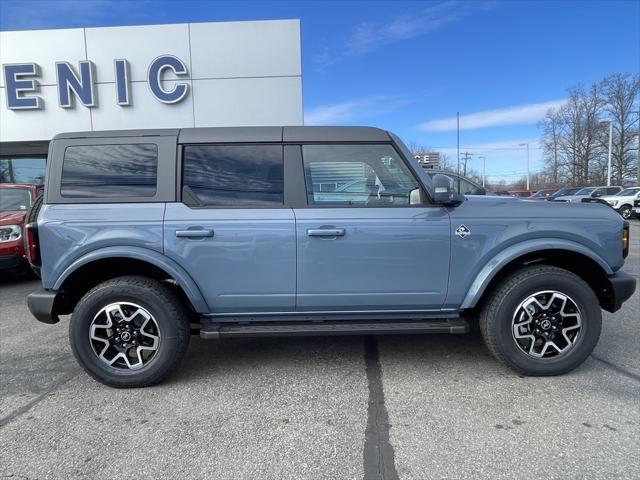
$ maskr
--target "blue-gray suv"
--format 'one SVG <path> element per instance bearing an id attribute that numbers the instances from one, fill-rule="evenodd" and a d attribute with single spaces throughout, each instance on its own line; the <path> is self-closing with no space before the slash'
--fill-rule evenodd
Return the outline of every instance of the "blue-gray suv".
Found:
<path id="1" fill-rule="evenodd" d="M 50 142 L 45 193 L 30 211 L 26 239 L 31 264 L 40 270 L 43 288 L 27 297 L 31 313 L 42 322 L 57 323 L 60 315 L 70 314 L 70 341 L 77 360 L 92 377 L 114 387 L 142 387 L 161 381 L 178 365 L 194 332 L 207 339 L 247 336 L 420 333 L 464 333 L 477 324 L 492 354 L 520 374 L 553 375 L 569 372 L 584 361 L 596 345 L 601 329 L 601 308 L 614 313 L 634 293 L 635 279 L 621 271 L 629 244 L 629 225 L 606 205 L 523 201 L 490 196 L 461 196 L 447 175 L 428 176 L 398 137 L 388 131 L 365 127 L 251 127 L 61 133 Z"/>

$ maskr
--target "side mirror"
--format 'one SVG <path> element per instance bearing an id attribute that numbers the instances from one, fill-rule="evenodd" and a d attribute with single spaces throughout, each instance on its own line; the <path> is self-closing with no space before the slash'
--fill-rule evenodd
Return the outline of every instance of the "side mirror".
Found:
<path id="1" fill-rule="evenodd" d="M 593 198 L 597 198 L 601 196 L 601 193 L 598 191 L 596 191 L 591 194 L 592 199 Z"/>
<path id="2" fill-rule="evenodd" d="M 474 187 L 469 193 L 469 195 L 486 195 L 487 193 L 486 189 L 483 187 Z"/>
<path id="3" fill-rule="evenodd" d="M 417 187 L 409 191 L 409 205 L 419 205 L 423 203 L 422 201 L 422 197 L 421 192 L 419 187 Z"/>
<path id="4" fill-rule="evenodd" d="M 464 195 L 462 195 L 455 193 L 452 179 L 446 175 L 436 174 L 433 178 L 434 195 L 433 195 L 435 203 L 447 206 L 454 206 L 458 205 L 464 201 Z"/>

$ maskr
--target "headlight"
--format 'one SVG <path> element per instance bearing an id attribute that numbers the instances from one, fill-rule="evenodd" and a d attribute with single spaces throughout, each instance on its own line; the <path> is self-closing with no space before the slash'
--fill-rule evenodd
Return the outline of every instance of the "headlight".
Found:
<path id="1" fill-rule="evenodd" d="M 0 243 L 18 240 L 21 238 L 22 230 L 19 225 L 5 225 L 0 227 Z"/>
<path id="2" fill-rule="evenodd" d="M 610 201 L 608 202 L 612 207 L 616 207 L 618 203 L 618 201 Z"/>

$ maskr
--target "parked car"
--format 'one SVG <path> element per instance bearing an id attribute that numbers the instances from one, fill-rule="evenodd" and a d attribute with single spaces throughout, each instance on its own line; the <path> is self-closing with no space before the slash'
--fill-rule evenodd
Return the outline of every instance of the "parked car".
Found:
<path id="1" fill-rule="evenodd" d="M 556 197 L 553 201 L 564 202 L 581 202 L 585 200 L 595 199 L 607 195 L 614 195 L 618 193 L 623 189 L 619 186 L 601 186 L 599 187 L 585 187 L 577 191 L 575 194 Z"/>
<path id="2" fill-rule="evenodd" d="M 625 219 L 631 218 L 633 211 L 633 204 L 635 200 L 640 198 L 640 187 L 631 187 L 623 190 L 615 195 L 607 195 L 600 197 L 600 200 L 604 202 L 616 210 Z"/>
<path id="3" fill-rule="evenodd" d="M 534 193 L 530 198 L 530 199 L 537 200 L 546 200 L 554 193 L 559 189 L 541 189 Z"/>
<path id="4" fill-rule="evenodd" d="M 465 176 L 449 171 L 429 169 L 425 169 L 428 175 L 433 179 L 435 175 L 442 175 L 451 179 L 454 190 L 459 193 L 467 195 L 486 195 L 487 193 L 486 189 L 477 183 Z"/>
<path id="5" fill-rule="evenodd" d="M 42 189 L 43 185 L 0 183 L 0 271 L 8 271 L 14 273 L 21 273 L 29 269 L 24 247 L 23 234 L 27 212 Z"/>
<path id="6" fill-rule="evenodd" d="M 254 127 L 84 132 L 57 135 L 50 144 L 45 198 L 35 222 L 27 226 L 30 262 L 41 267 L 42 289 L 27 296 L 29 309 L 43 323 L 57 323 L 60 315 L 71 314 L 69 335 L 74 356 L 90 376 L 113 387 L 141 387 L 159 382 L 175 369 L 187 349 L 193 324 L 203 339 L 287 335 L 417 333 L 465 333 L 476 317 L 491 354 L 514 370 L 527 375 L 558 375 L 576 368 L 588 357 L 599 339 L 603 309 L 614 313 L 635 292 L 635 277 L 621 271 L 629 247 L 629 224 L 607 206 L 522 201 L 512 198 L 459 194 L 452 188 L 450 176 L 427 174 L 396 135 L 383 130 L 365 127 Z M 344 182 L 348 179 L 377 178 L 367 195 L 332 198 L 317 190 L 321 185 Z"/>
<path id="7" fill-rule="evenodd" d="M 550 201 L 554 201 L 556 198 L 573 195 L 585 187 L 563 187 L 548 197 L 547 198 L 546 200 Z"/>
<path id="8" fill-rule="evenodd" d="M 529 190 L 512 190 L 508 192 L 510 196 L 522 198 L 530 198 L 534 193 L 533 191 Z"/>
<path id="9" fill-rule="evenodd" d="M 634 206 L 633 210 L 635 214 L 640 216 L 640 199 L 638 199 L 634 201 Z"/>

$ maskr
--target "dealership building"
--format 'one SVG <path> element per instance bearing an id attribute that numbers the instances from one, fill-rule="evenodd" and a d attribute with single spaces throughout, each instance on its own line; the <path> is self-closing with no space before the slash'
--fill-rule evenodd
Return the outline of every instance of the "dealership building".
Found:
<path id="1" fill-rule="evenodd" d="M 0 32 L 0 172 L 0 183 L 42 183 L 49 139 L 61 132 L 124 129 L 275 125 L 302 125 L 303 117 L 300 20 L 226 22 Z"/>

